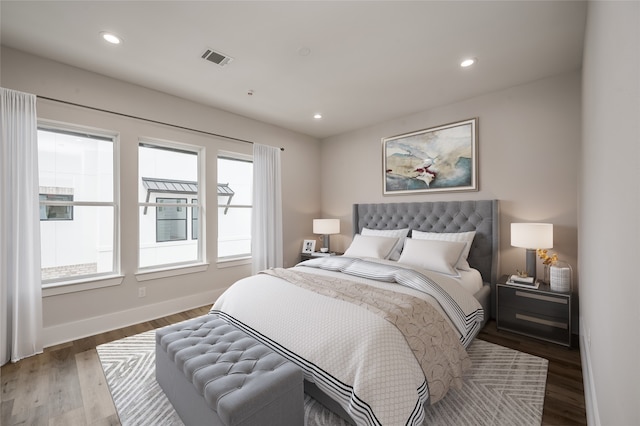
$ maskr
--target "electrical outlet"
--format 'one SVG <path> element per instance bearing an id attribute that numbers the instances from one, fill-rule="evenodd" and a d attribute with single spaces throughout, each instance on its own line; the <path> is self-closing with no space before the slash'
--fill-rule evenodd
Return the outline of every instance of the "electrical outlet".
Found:
<path id="1" fill-rule="evenodd" d="M 138 290 L 138 296 L 139 298 L 146 297 L 146 287 L 139 287 Z"/>

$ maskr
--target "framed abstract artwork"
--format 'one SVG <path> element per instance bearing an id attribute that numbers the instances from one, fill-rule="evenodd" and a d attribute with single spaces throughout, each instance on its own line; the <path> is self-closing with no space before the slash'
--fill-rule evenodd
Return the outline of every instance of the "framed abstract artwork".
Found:
<path id="1" fill-rule="evenodd" d="M 464 191 L 478 191 L 477 142 L 477 132 L 478 118 L 462 121 L 382 139 L 383 153 L 383 195 L 420 193 L 427 192 Z"/>

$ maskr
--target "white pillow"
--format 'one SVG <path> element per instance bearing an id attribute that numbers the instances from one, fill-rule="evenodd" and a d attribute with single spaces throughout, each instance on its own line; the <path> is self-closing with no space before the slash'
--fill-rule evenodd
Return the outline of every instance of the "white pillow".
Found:
<path id="1" fill-rule="evenodd" d="M 410 228 L 387 230 L 378 230 L 363 228 L 361 234 L 361 235 L 366 236 L 379 236 L 399 238 L 397 242 L 393 249 L 387 258 L 391 260 L 397 261 L 400 257 L 401 252 L 404 244 L 404 241 L 408 234 Z"/>
<path id="2" fill-rule="evenodd" d="M 414 230 L 412 233 L 412 238 L 417 239 L 422 239 L 442 241 L 454 241 L 467 243 L 460 258 L 456 266 L 457 269 L 468 271 L 471 269 L 467 261 L 469 253 L 476 231 L 463 232 L 457 233 L 446 233 L 426 232 Z"/>
<path id="3" fill-rule="evenodd" d="M 383 259 L 387 258 L 393 249 L 399 239 L 397 238 L 378 236 L 365 236 L 358 234 L 356 234 L 349 248 L 345 251 L 344 256 L 351 257 L 367 257 Z"/>
<path id="4" fill-rule="evenodd" d="M 398 262 L 409 265 L 453 276 L 460 276 L 455 267 L 465 247 L 465 243 L 461 242 L 429 240 L 424 240 L 408 238 L 405 242 L 404 249 Z"/>

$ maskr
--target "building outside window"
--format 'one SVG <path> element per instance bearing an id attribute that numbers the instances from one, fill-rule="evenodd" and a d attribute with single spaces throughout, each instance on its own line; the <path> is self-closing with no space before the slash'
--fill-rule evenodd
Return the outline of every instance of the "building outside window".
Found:
<path id="1" fill-rule="evenodd" d="M 218 177 L 218 260 L 228 260 L 251 257 L 251 224 L 253 189 L 253 165 L 251 157 L 237 154 L 225 153 L 219 155 L 217 161 Z"/>
<path id="2" fill-rule="evenodd" d="M 180 206 L 166 207 L 158 205 L 156 217 L 156 242 L 175 241 L 187 240 L 187 208 Z M 187 203 L 187 198 L 156 198 L 156 202 L 160 204 L 166 203 L 171 204 Z"/>
<path id="3" fill-rule="evenodd" d="M 40 206 L 40 220 L 73 220 L 73 205 L 55 205 L 45 204 L 42 202 L 73 202 L 73 188 L 54 188 L 40 187 L 39 192 L 39 199 L 42 204 Z M 69 194 L 61 193 L 67 191 L 71 192 Z"/>
<path id="4" fill-rule="evenodd" d="M 149 140 L 144 140 L 139 143 L 139 230 L 139 265 L 140 269 L 155 268 L 198 263 L 203 260 L 202 239 L 199 227 L 193 225 L 200 216 L 202 195 L 199 191 L 201 148 L 183 144 Z"/>
<path id="5" fill-rule="evenodd" d="M 118 232 L 119 227 L 117 182 L 116 134 L 69 125 L 40 122 L 38 130 L 39 181 L 40 188 L 41 264 L 41 274 L 44 287 L 60 285 L 72 281 L 98 278 L 119 273 Z"/>

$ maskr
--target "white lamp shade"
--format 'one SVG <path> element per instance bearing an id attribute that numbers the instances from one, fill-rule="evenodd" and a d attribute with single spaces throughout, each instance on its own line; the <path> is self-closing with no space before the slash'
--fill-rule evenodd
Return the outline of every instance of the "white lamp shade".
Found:
<path id="1" fill-rule="evenodd" d="M 325 235 L 334 234 L 340 234 L 340 219 L 313 219 L 313 234 L 321 234 Z"/>
<path id="2" fill-rule="evenodd" d="M 547 249 L 553 247 L 553 225 L 546 223 L 511 223 L 511 245 L 515 247 L 534 249 Z"/>

